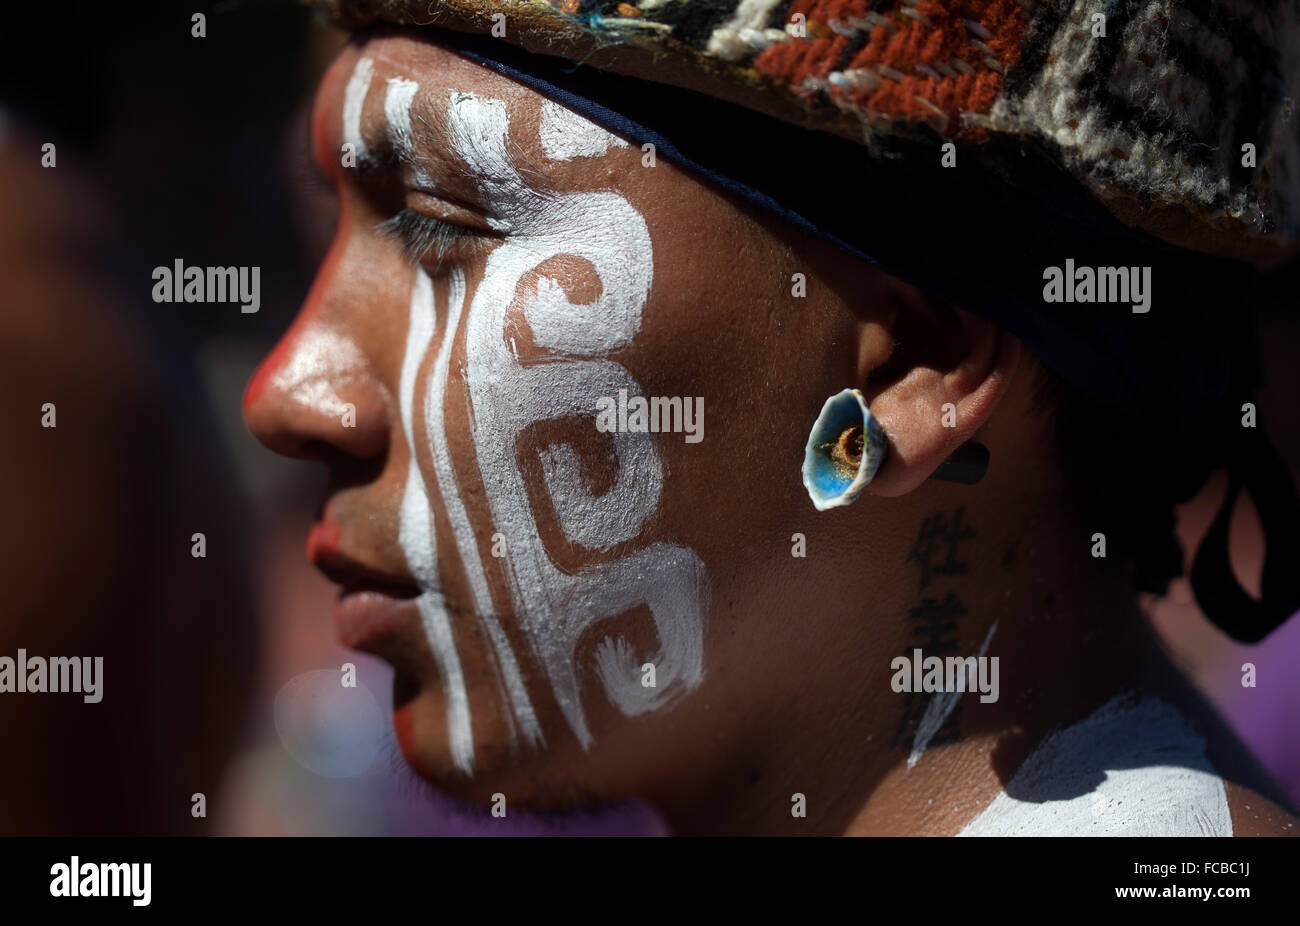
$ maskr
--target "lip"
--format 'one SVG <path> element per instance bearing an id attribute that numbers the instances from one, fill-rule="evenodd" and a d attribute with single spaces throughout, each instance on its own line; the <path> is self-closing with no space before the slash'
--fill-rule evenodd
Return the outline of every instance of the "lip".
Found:
<path id="1" fill-rule="evenodd" d="M 336 638 L 346 647 L 374 654 L 392 663 L 400 660 L 420 626 L 420 616 L 416 599 L 421 592 L 408 575 L 391 573 L 367 565 L 342 552 L 340 532 L 334 524 L 325 521 L 314 525 L 309 534 L 307 548 L 308 558 L 328 579 L 340 587 L 340 594 L 333 611 Z"/>
<path id="2" fill-rule="evenodd" d="M 346 647 L 379 656 L 393 665 L 401 661 L 400 651 L 404 649 L 413 630 L 418 630 L 421 618 L 415 597 L 400 597 L 372 588 L 358 588 L 342 592 L 333 610 L 333 618 L 336 636 L 340 643 Z"/>

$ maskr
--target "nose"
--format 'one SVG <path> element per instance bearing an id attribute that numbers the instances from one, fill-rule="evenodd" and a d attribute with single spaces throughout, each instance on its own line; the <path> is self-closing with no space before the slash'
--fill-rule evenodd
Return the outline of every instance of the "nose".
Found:
<path id="1" fill-rule="evenodd" d="M 285 456 L 330 460 L 341 456 L 362 461 L 378 458 L 386 452 L 390 433 L 389 413 L 383 388 L 370 369 L 366 357 L 345 330 L 301 315 L 253 376 L 245 392 L 243 410 L 246 423 L 255 437 L 270 449 Z"/>

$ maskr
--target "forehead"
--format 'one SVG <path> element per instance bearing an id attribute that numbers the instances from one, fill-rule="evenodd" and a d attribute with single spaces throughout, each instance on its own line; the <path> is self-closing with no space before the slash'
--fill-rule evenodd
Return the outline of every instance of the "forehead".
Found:
<path id="1" fill-rule="evenodd" d="M 580 177 L 590 181 L 595 164 L 628 144 L 527 86 L 413 33 L 399 32 L 374 36 L 348 46 L 334 62 L 324 80 L 316 102 L 314 128 L 318 145 L 335 151 L 339 140 L 348 141 L 349 130 L 358 131 L 366 149 L 399 157 L 403 152 L 384 151 L 394 140 L 393 122 L 409 124 L 409 154 L 419 160 L 448 158 L 449 110 L 469 93 L 479 105 L 477 111 L 503 112 L 510 152 L 524 158 L 548 180 L 567 185 L 568 180 Z"/>
<path id="2" fill-rule="evenodd" d="M 457 90 L 491 93 L 502 99 L 536 95 L 531 90 L 412 31 L 389 31 L 354 42 L 339 58 L 333 68 L 343 71 L 344 82 L 362 57 L 373 61 L 376 82 L 380 83 L 389 78 L 398 77 L 418 82 L 425 94 Z"/>

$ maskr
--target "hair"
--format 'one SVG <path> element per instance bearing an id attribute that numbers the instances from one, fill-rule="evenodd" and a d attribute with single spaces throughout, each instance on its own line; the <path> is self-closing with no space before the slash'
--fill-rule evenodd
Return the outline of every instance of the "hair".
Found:
<path id="1" fill-rule="evenodd" d="M 1035 371 L 1031 383 L 1031 407 L 1049 438 L 1049 447 L 1070 487 L 1072 508 L 1084 512 L 1107 535 L 1109 555 L 1130 558 L 1136 569 L 1135 583 L 1138 591 L 1165 594 L 1170 580 L 1183 574 L 1183 552 L 1174 534 L 1175 522 L 1174 502 L 1160 485 L 1161 475 L 1145 463 L 1149 455 L 1142 450 L 1152 438 L 1136 419 L 1096 401 L 1053 372 L 1047 365 L 1034 356 Z"/>

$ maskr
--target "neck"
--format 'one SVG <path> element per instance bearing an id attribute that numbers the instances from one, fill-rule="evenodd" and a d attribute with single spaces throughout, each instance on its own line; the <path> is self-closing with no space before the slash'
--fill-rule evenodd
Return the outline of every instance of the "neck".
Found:
<path id="1" fill-rule="evenodd" d="M 979 692 L 954 694 L 948 700 L 954 705 L 939 734 L 927 740 L 924 713 L 915 733 L 884 755 L 880 772 L 852 818 L 838 830 L 847 833 L 952 835 L 960 831 L 1001 792 L 1024 760 L 1049 732 L 1083 718 L 1138 679 L 1140 617 L 1131 583 L 1123 566 L 1090 556 L 1091 528 L 1066 514 L 1008 518 L 1005 513 L 989 512 L 983 523 L 1016 525 L 990 545 L 962 582 L 952 582 L 951 594 L 966 607 L 957 624 L 955 656 L 972 656 L 987 638 L 986 658 L 998 658 L 998 699 L 986 704 Z M 891 708 L 897 725 L 910 732 L 908 701 L 921 702 L 914 710 L 936 712 L 939 694 L 901 695 L 882 701 L 903 700 Z M 899 650 L 908 643 L 905 634 L 894 641 Z"/>
<path id="2" fill-rule="evenodd" d="M 1139 614 L 1126 567 L 1113 558 L 1093 559 L 1090 516 L 1063 508 L 1061 486 L 1051 486 L 1031 500 L 1022 489 L 993 484 L 977 494 L 961 487 L 935 487 L 900 522 L 914 525 L 871 554 L 891 566 L 878 573 L 890 577 L 864 616 L 861 603 L 844 605 L 845 644 L 787 693 L 780 708 L 767 707 L 737 739 L 737 758 L 708 782 L 708 807 L 666 808 L 677 832 L 825 834 L 956 834 L 997 796 L 1028 754 L 1051 730 L 1081 719 L 1118 692 L 1134 686 L 1139 674 Z M 920 648 L 925 656 L 976 656 L 987 640 L 986 658 L 998 658 L 998 700 L 984 703 L 979 691 L 954 694 L 943 711 L 937 694 L 895 692 L 892 660 Z M 1005 499 L 1024 499 L 1021 510 L 1009 510 Z M 802 794 L 807 816 L 793 814 Z"/>

